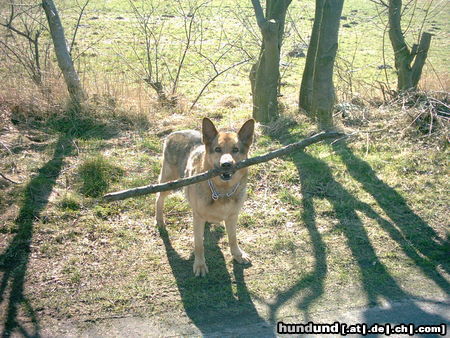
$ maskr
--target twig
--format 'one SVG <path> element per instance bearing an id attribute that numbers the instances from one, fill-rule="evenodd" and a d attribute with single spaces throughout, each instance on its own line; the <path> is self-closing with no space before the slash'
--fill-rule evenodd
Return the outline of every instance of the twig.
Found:
<path id="1" fill-rule="evenodd" d="M 72 38 L 71 43 L 69 49 L 70 54 L 72 54 L 72 52 L 75 42 L 78 30 L 80 26 L 80 23 L 84 13 L 85 9 L 89 3 L 90 1 L 91 0 L 86 0 L 85 4 L 82 6 L 76 23 L 74 32 Z"/>
<path id="2" fill-rule="evenodd" d="M 6 144 L 1 141 L 0 140 L 0 144 L 8 151 L 10 155 L 13 155 L 12 151 L 10 149 Z"/>
<path id="3" fill-rule="evenodd" d="M 241 61 L 234 64 L 228 67 L 221 71 L 217 71 L 217 70 L 214 63 L 213 65 L 214 69 L 215 69 L 216 73 L 213 77 L 208 80 L 199 93 L 193 102 L 189 110 L 192 110 L 206 89 L 216 78 L 235 67 L 236 67 L 242 64 L 250 61 L 250 59 L 246 59 L 246 60 Z"/>
<path id="4" fill-rule="evenodd" d="M 149 185 L 107 194 L 102 197 L 106 201 L 115 201 L 137 196 L 176 189 L 188 185 L 204 181 L 208 179 L 219 175 L 224 172 L 236 171 L 243 168 L 270 160 L 290 153 L 296 150 L 300 150 L 310 145 L 326 139 L 330 139 L 347 136 L 343 133 L 330 131 L 328 132 L 322 132 L 314 135 L 301 141 L 288 145 L 276 150 L 260 156 L 250 158 L 236 163 L 232 169 L 226 169 L 216 168 L 200 174 L 195 175 L 190 177 L 164 183 Z"/>
<path id="5" fill-rule="evenodd" d="M 7 177 L 1 173 L 0 172 L 0 176 L 4 179 L 14 184 L 19 184 L 21 183 L 12 180 Z"/>

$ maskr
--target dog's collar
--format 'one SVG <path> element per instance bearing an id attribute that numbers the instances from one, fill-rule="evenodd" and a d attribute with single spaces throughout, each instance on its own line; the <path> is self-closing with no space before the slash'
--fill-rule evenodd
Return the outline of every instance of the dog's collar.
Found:
<path id="1" fill-rule="evenodd" d="M 210 188 L 212 196 L 211 194 L 211 196 L 213 200 L 217 200 L 220 198 L 231 197 L 237 190 L 240 184 L 240 182 L 237 183 L 230 192 L 224 193 L 219 193 L 214 185 L 214 184 L 209 178 L 208 180 L 208 184 Z"/>

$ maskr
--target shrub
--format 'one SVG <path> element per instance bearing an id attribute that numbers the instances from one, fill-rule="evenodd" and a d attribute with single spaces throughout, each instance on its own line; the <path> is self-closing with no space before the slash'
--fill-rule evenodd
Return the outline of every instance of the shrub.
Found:
<path id="1" fill-rule="evenodd" d="M 98 197 L 108 190 L 110 183 L 117 181 L 124 173 L 124 170 L 114 165 L 106 158 L 102 155 L 96 155 L 85 160 L 78 169 L 79 176 L 82 181 L 82 185 L 80 192 L 85 195 L 91 197 Z"/>

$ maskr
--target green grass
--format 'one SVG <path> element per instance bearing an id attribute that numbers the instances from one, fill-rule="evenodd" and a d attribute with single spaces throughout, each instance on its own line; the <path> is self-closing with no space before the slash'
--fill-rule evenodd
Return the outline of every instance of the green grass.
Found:
<path id="1" fill-rule="evenodd" d="M 58 202 L 58 207 L 63 210 L 66 211 L 77 211 L 81 209 L 81 203 L 80 199 L 76 194 L 72 193 L 69 193 L 64 195 L 62 199 Z"/>
<path id="2" fill-rule="evenodd" d="M 246 268 L 232 263 L 225 229 L 218 225 L 208 225 L 205 238 L 206 255 L 210 273 L 203 280 L 192 275 L 192 224 L 190 209 L 181 192 L 169 196 L 166 204 L 167 232 L 154 228 L 154 195 L 110 203 L 101 202 L 100 197 L 105 192 L 156 182 L 160 165 L 161 138 L 157 138 L 154 131 L 124 130 L 117 138 L 89 139 L 81 137 L 70 142 L 63 160 L 47 161 L 55 152 L 51 142 L 46 150 L 34 152 L 37 165 L 22 167 L 15 154 L 9 156 L 8 167 L 13 163 L 22 170 L 42 173 L 31 183 L 33 194 L 45 196 L 48 184 L 54 184 L 50 203 L 38 213 L 38 204 L 21 204 L 17 192 L 14 203 L 2 205 L 5 224 L 1 233 L 10 247 L 8 254 L 2 256 L 3 262 L 9 262 L 20 247 L 17 236 L 24 236 L 23 228 L 14 213 L 40 215 L 36 218 L 24 218 L 33 229 L 36 253 L 30 258 L 34 269 L 28 269 L 26 291 L 29 302 L 43 323 L 71 318 L 75 321 L 105 317 L 130 315 L 163 316 L 168 312 L 186 313 L 201 330 L 224 316 L 243 316 L 244 320 L 272 319 L 330 309 L 338 302 L 342 306 L 375 304 L 380 297 L 392 300 L 426 296 L 431 289 L 436 294 L 446 293 L 446 240 L 448 233 L 445 223 L 447 177 L 445 173 L 446 151 L 429 150 L 437 139 L 433 136 L 426 139 L 427 146 L 414 142 L 415 134 L 400 140 L 395 136 L 384 133 L 380 139 L 371 138 L 368 152 L 365 137 L 347 144 L 315 144 L 304 152 L 250 168 L 249 195 L 239 221 L 239 240 L 243 249 L 253 257 L 253 266 Z M 262 136 L 257 140 L 254 153 L 261 153 L 301 138 L 312 126 L 295 116 L 285 121 L 287 127 L 273 126 L 274 136 Z M 64 165 L 56 180 L 54 175 L 63 161 Z M 348 296 L 352 299 L 351 305 L 342 301 Z M 202 310 L 208 312 L 207 318 L 201 319 Z M 381 115 L 372 121 L 379 125 Z"/>
<path id="3" fill-rule="evenodd" d="M 112 161 L 99 154 L 86 159 L 80 166 L 78 169 L 78 174 L 82 183 L 79 191 L 86 196 L 93 197 L 99 197 L 107 191 L 111 183 L 118 180 L 123 174 L 124 170 L 118 166 L 114 165 Z"/>

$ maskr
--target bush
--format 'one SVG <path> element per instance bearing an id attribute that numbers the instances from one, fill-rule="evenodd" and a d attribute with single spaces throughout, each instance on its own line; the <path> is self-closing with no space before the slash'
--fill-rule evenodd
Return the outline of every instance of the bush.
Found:
<path id="1" fill-rule="evenodd" d="M 93 197 L 98 197 L 105 193 L 108 190 L 110 183 L 117 181 L 124 173 L 124 170 L 114 165 L 106 158 L 102 155 L 96 155 L 85 160 L 78 169 L 79 176 L 82 181 L 82 185 L 80 192 L 86 196 Z"/>

